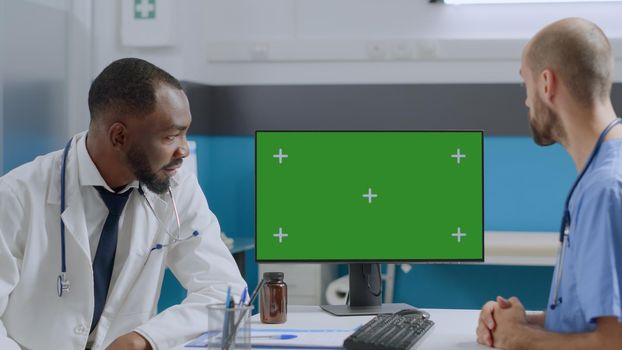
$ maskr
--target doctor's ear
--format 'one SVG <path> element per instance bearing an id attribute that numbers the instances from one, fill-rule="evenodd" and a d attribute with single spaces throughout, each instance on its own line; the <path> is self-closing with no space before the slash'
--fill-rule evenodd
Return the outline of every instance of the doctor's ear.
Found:
<path id="1" fill-rule="evenodd" d="M 115 122 L 109 127 L 108 132 L 108 138 L 113 148 L 119 150 L 123 150 L 127 144 L 127 127 L 123 123 L 119 122 Z"/>
<path id="2" fill-rule="evenodd" d="M 541 82 L 540 86 L 543 99 L 549 106 L 552 104 L 557 94 L 558 86 L 558 80 L 555 72 L 549 69 L 546 69 L 542 71 L 540 78 L 541 78 Z"/>

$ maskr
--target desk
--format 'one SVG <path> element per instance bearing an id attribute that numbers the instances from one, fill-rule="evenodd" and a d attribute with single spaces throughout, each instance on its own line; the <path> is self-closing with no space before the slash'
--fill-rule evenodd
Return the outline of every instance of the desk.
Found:
<path id="1" fill-rule="evenodd" d="M 430 318 L 435 322 L 435 326 L 431 329 L 416 349 L 420 350 L 443 349 L 489 349 L 476 343 L 475 330 L 480 310 L 426 309 L 430 314 Z M 259 326 L 263 329 L 272 327 L 277 328 L 308 326 L 321 328 L 338 326 L 349 327 L 354 323 L 364 324 L 373 316 L 364 316 L 342 317 L 333 316 L 323 311 L 317 306 L 290 306 L 288 312 L 288 322 L 280 325 L 262 325 L 257 314 L 252 317 L 252 326 Z M 194 349 L 180 346 L 174 350 L 183 350 Z"/>

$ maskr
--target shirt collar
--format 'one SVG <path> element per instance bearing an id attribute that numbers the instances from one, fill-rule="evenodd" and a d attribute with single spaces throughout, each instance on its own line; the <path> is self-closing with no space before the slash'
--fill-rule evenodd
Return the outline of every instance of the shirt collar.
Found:
<path id="1" fill-rule="evenodd" d="M 114 191 L 108 186 L 88 153 L 86 146 L 86 139 L 89 134 L 86 134 L 77 141 L 78 174 L 80 186 L 101 186 L 114 193 Z M 126 186 L 120 191 L 117 193 L 122 193 L 127 191 L 132 188 L 138 188 L 139 181 L 135 180 Z"/>

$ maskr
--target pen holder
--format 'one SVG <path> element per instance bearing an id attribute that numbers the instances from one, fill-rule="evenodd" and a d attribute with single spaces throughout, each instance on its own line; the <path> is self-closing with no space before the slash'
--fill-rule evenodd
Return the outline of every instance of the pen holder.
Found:
<path id="1" fill-rule="evenodd" d="M 251 349 L 251 339 L 250 318 L 253 306 L 251 305 L 237 305 L 233 307 L 226 308 L 224 304 L 212 304 L 207 306 L 208 312 L 208 333 L 207 346 L 209 350 L 221 349 L 225 350 L 242 349 Z"/>

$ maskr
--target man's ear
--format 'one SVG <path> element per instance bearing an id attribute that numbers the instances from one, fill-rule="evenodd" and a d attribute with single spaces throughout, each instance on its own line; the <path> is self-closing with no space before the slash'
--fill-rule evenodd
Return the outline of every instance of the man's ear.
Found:
<path id="1" fill-rule="evenodd" d="M 110 143 L 114 149 L 119 150 L 125 150 L 128 144 L 127 139 L 128 139 L 127 134 L 127 127 L 123 123 L 119 122 L 115 122 L 109 127 L 108 132 L 108 138 Z"/>
<path id="2" fill-rule="evenodd" d="M 553 103 L 557 94 L 558 86 L 559 82 L 554 72 L 549 69 L 544 69 L 540 75 L 540 80 L 539 89 L 543 99 L 547 105 L 551 106 Z"/>

